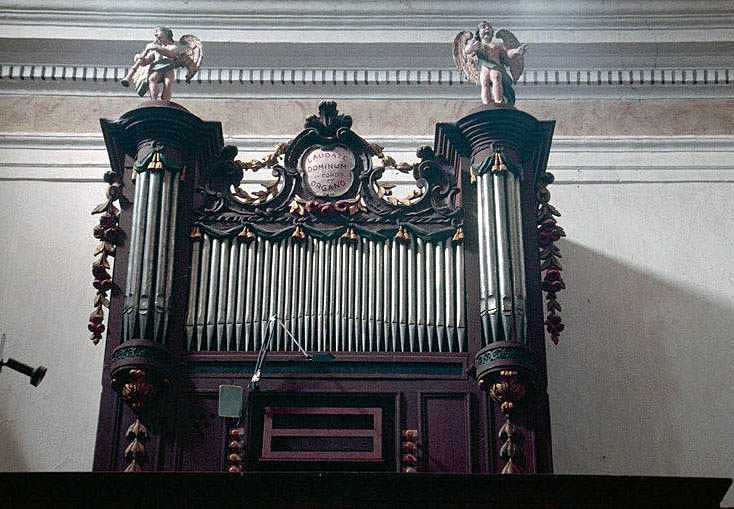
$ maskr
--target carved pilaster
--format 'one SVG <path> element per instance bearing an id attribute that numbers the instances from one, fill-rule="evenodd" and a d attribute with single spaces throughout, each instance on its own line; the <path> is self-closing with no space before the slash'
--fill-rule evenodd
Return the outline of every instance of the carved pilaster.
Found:
<path id="1" fill-rule="evenodd" d="M 474 322 L 475 366 L 479 387 L 489 394 L 490 411 L 498 422 L 490 431 L 491 462 L 503 473 L 535 473 L 551 471 L 549 416 L 543 393 L 545 385 L 545 361 L 544 322 L 539 260 L 537 212 L 539 205 L 536 193 L 545 172 L 555 122 L 541 122 L 528 114 L 506 105 L 491 104 L 478 107 L 454 124 L 440 124 L 437 128 L 437 138 L 443 154 L 455 153 L 470 160 L 469 177 L 463 181 L 474 190 L 477 202 L 467 205 L 476 209 L 476 222 L 472 221 L 471 244 L 476 251 L 478 284 L 474 295 L 467 296 L 478 301 L 478 319 Z M 533 397 L 528 396 L 532 386 Z"/>
<path id="2" fill-rule="evenodd" d="M 500 458 L 506 462 L 500 473 L 505 474 L 511 474 L 522 473 L 523 454 L 520 445 L 523 438 L 517 426 L 512 422 L 517 408 L 525 396 L 526 392 L 526 383 L 518 371 L 510 370 L 503 370 L 496 374 L 491 376 L 488 384 L 485 379 L 480 380 L 481 386 L 488 385 L 489 396 L 499 405 L 506 419 L 499 431 L 498 435 L 501 445 L 499 452 Z"/>
<path id="3" fill-rule="evenodd" d="M 161 404 L 168 390 L 174 354 L 180 346 L 172 331 L 183 327 L 183 317 L 177 310 L 186 305 L 174 291 L 174 282 L 187 262 L 176 255 L 176 246 L 190 242 L 191 219 L 178 215 L 179 202 L 190 204 L 199 171 L 210 156 L 222 150 L 220 123 L 205 122 L 172 102 L 149 102 L 112 120 L 101 119 L 101 123 L 114 178 L 110 189 L 124 188 L 129 202 L 124 203 L 114 223 L 103 215 L 104 225 L 115 228 L 116 258 L 114 284 L 120 291 L 112 294 L 109 333 L 111 341 L 107 358 L 111 387 L 135 415 L 131 423 L 117 422 L 117 436 L 98 437 L 98 445 L 126 440 L 123 452 L 128 471 L 138 471 L 157 462 L 156 456 L 160 443 L 161 415 L 166 415 Z M 95 461 L 95 469 L 110 470 L 120 459 L 113 454 L 107 456 L 111 464 Z M 102 268 L 97 268 L 95 275 L 106 281 Z M 89 320 L 100 321 L 96 315 Z"/>

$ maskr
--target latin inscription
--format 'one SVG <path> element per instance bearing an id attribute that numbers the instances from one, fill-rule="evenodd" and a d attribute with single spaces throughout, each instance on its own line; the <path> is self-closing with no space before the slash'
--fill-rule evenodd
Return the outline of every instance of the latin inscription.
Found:
<path id="1" fill-rule="evenodd" d="M 352 170 L 355 166 L 355 158 L 351 151 L 343 147 L 338 146 L 331 149 L 316 148 L 307 153 L 303 160 L 303 167 L 306 184 L 316 196 L 325 196 L 334 197 L 342 195 L 351 187 L 354 177 Z"/>

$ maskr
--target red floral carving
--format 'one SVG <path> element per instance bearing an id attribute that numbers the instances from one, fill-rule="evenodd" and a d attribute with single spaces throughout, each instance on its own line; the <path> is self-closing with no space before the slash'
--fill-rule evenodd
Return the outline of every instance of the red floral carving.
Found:
<path id="1" fill-rule="evenodd" d="M 108 257 L 114 257 L 118 235 L 118 228 L 119 210 L 115 207 L 114 202 L 120 200 L 122 183 L 118 175 L 113 172 L 106 172 L 104 179 L 109 185 L 106 192 L 107 200 L 99 205 L 93 210 L 91 214 L 100 214 L 99 223 L 93 230 L 93 236 L 101 241 L 95 250 L 95 260 L 92 265 L 92 273 L 94 277 L 93 286 L 97 291 L 94 301 L 94 309 L 89 318 L 88 330 L 91 332 L 90 339 L 96 344 L 100 341 L 105 330 L 103 307 L 109 307 L 108 293 L 113 285 L 111 276 L 108 271 L 110 267 Z"/>
<path id="2" fill-rule="evenodd" d="M 538 223 L 538 232 L 537 236 L 540 252 L 541 263 L 540 268 L 543 275 L 541 286 L 542 291 L 546 292 L 546 307 L 548 314 L 544 323 L 552 341 L 557 344 L 561 333 L 565 327 L 560 317 L 556 312 L 561 312 L 561 307 L 557 300 L 557 293 L 566 288 L 561 273 L 562 267 L 559 261 L 561 257 L 560 251 L 554 243 L 566 234 L 558 224 L 554 216 L 562 215 L 549 203 L 550 194 L 546 187 L 553 182 L 554 178 L 551 173 L 545 172 L 539 179 L 536 195 L 539 203 L 537 225 Z"/>

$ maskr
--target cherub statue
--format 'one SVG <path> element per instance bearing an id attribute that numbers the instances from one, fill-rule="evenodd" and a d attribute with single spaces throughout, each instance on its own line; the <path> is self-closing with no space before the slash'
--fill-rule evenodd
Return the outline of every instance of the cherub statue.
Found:
<path id="1" fill-rule="evenodd" d="M 137 92 L 142 98 L 149 91 L 151 100 L 157 100 L 160 92 L 160 100 L 167 101 L 171 99 L 172 86 L 175 79 L 174 69 L 178 67 L 186 67 L 188 71 L 185 79 L 187 83 L 193 78 L 200 66 L 203 55 L 203 50 L 200 40 L 192 35 L 185 35 L 180 38 L 179 42 L 186 45 L 188 49 L 182 50 L 173 42 L 173 30 L 163 26 L 155 28 L 154 34 L 155 40 L 147 45 L 142 53 L 135 55 L 133 66 L 121 83 L 124 87 L 128 87 L 133 80 Z"/>
<path id="2" fill-rule="evenodd" d="M 483 104 L 496 103 L 505 103 L 511 105 L 515 103 L 515 95 L 512 85 L 517 82 L 524 69 L 524 55 L 528 45 L 521 45 L 517 39 L 510 31 L 503 29 L 497 32 L 496 36 L 504 42 L 492 42 L 494 33 L 491 24 L 487 21 L 483 21 L 479 26 L 476 32 L 464 31 L 459 33 L 454 40 L 453 55 L 456 66 L 466 78 L 481 86 L 481 98 Z M 509 75 L 506 68 L 509 68 Z"/>

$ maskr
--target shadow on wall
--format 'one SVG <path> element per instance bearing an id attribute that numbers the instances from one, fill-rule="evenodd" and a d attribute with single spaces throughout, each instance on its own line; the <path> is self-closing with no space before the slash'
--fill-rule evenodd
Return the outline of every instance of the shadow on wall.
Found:
<path id="1" fill-rule="evenodd" d="M 731 427 L 731 417 L 734 413 L 734 377 L 731 367 L 734 351 L 732 332 L 733 309 L 728 303 L 715 301 L 688 288 L 664 281 L 646 272 L 572 242 L 561 241 L 566 289 L 560 296 L 566 328 L 557 347 L 548 343 L 549 385 L 555 469 L 556 473 L 719 476 L 731 477 L 734 467 L 734 433 Z"/>

